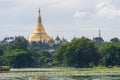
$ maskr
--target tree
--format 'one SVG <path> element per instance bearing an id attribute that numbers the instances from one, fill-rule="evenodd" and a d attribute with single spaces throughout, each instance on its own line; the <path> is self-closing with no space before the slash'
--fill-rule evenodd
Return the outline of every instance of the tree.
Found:
<path id="1" fill-rule="evenodd" d="M 120 59 L 120 44 L 106 43 L 102 44 L 99 48 L 100 58 L 100 65 L 111 66 L 120 65 L 120 61 L 119 63 Z"/>
<path id="2" fill-rule="evenodd" d="M 0 56 L 0 66 L 9 66 L 9 62 L 8 59 L 4 58 L 6 57 Z"/>
<path id="3" fill-rule="evenodd" d="M 12 44 L 12 47 L 16 49 L 21 49 L 26 50 L 27 48 L 27 41 L 24 37 L 20 36 L 17 37 L 16 36 Z"/>
<path id="4" fill-rule="evenodd" d="M 115 37 L 116 38 L 113 38 L 109 41 L 114 44 L 115 44 L 120 42 L 120 40 L 119 39 Z"/>
<path id="5" fill-rule="evenodd" d="M 0 49 L 0 55 L 1 57 L 4 53 L 3 50 Z"/>
<path id="6" fill-rule="evenodd" d="M 9 49 L 9 47 L 8 43 L 2 42 L 0 42 L 0 50 L 4 52 L 5 51 Z"/>
<path id="7" fill-rule="evenodd" d="M 65 65 L 66 64 L 68 65 L 66 66 L 81 67 L 88 67 L 92 66 L 97 65 L 98 56 L 99 56 L 97 51 L 97 47 L 96 49 L 95 45 L 92 40 L 88 39 L 89 38 L 81 37 L 83 38 L 73 40 L 65 46 L 60 47 L 60 49 L 58 49 L 58 50 L 55 55 L 56 55 L 56 59 L 61 62 L 62 58 Z M 59 56 L 63 55 L 62 56 L 62 57 Z"/>
<path id="8" fill-rule="evenodd" d="M 40 56 L 39 58 L 38 56 L 39 60 L 38 58 L 39 62 L 40 67 L 45 66 L 43 67 L 47 66 L 51 66 L 52 60 L 52 55 L 47 51 L 41 51 L 39 52 Z"/>
<path id="9" fill-rule="evenodd" d="M 60 64 L 64 63 L 64 54 L 68 46 L 67 42 L 66 44 L 62 45 L 57 51 L 57 53 L 52 56 L 55 58 L 58 62 L 59 60 L 59 64 Z"/>
<path id="10" fill-rule="evenodd" d="M 25 51 L 21 49 L 11 49 L 13 50 L 9 50 L 5 52 L 4 56 L 7 60 L 8 58 L 9 64 L 12 68 L 13 67 L 19 68 L 24 67 L 28 67 L 32 64 L 30 63 L 33 62 L 30 54 L 29 54 Z"/>
<path id="11" fill-rule="evenodd" d="M 53 61 L 52 57 L 52 53 L 51 55 L 48 51 L 44 51 L 36 49 L 32 49 L 28 51 L 29 55 L 30 53 L 32 58 L 33 59 L 31 67 L 47 67 L 52 65 L 52 59 Z"/>

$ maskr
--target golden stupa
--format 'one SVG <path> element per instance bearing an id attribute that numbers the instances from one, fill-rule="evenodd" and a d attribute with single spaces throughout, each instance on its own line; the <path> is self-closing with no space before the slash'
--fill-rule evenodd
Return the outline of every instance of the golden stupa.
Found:
<path id="1" fill-rule="evenodd" d="M 40 12 L 40 8 L 38 12 L 39 13 L 38 18 L 38 22 L 33 33 L 29 38 L 29 41 L 30 43 L 35 42 L 46 42 L 50 41 L 50 38 L 45 31 L 45 30 L 42 24 Z"/>

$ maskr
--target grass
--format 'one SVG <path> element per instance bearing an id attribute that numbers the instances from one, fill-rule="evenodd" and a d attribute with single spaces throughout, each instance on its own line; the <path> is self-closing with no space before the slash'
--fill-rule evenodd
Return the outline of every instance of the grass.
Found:
<path id="1" fill-rule="evenodd" d="M 10 68 L 9 66 L 8 66 L 0 66 L 0 68 L 5 68 L 3 69 Z"/>
<path id="2" fill-rule="evenodd" d="M 52 68 L 37 68 L 35 69 L 44 70 L 40 72 L 14 72 L 0 73 L 0 77 L 19 77 L 34 76 L 84 76 L 99 75 L 120 75 L 120 68 L 118 67 L 109 68 L 103 67 L 105 68 L 101 67 L 103 68 L 99 67 L 89 68 L 77 68 L 63 67 L 56 67 Z"/>

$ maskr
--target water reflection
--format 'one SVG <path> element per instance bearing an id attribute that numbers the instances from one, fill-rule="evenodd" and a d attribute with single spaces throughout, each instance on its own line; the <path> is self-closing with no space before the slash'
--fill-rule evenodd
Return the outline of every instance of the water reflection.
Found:
<path id="1" fill-rule="evenodd" d="M 120 80 L 120 76 L 75 76 L 71 77 L 59 76 L 52 76 L 42 77 L 44 76 L 40 77 L 28 76 L 29 77 L 19 78 L 0 78 L 0 80 Z"/>
<path id="2" fill-rule="evenodd" d="M 27 80 L 120 80 L 120 76 L 75 76 L 71 77 L 59 76 L 48 76 L 46 77 L 29 77 L 29 79 Z"/>
<path id="3" fill-rule="evenodd" d="M 46 77 L 29 77 L 29 80 L 120 80 L 120 76 L 75 76 L 71 77 L 59 76 L 50 76 Z"/>
<path id="4" fill-rule="evenodd" d="M 36 76 L 38 77 L 30 76 L 29 75 L 28 80 L 46 80 L 44 79 L 42 78 L 44 77 L 40 77 Z"/>

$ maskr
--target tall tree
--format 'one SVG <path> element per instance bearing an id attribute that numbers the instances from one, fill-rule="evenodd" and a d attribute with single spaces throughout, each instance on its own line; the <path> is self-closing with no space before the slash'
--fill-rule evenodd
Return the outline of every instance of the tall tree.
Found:
<path id="1" fill-rule="evenodd" d="M 8 58 L 9 64 L 11 67 L 16 67 L 18 68 L 23 67 L 29 67 L 33 61 L 32 62 L 32 58 L 30 54 L 29 54 L 25 51 L 21 49 L 11 49 L 13 50 L 9 50 L 5 52 L 4 56 L 7 60 Z"/>
<path id="2" fill-rule="evenodd" d="M 62 46 L 56 53 L 56 54 L 58 58 L 56 59 L 60 59 L 58 61 L 62 60 L 61 59 L 59 54 L 61 54 L 61 51 L 59 50 L 63 49 L 62 52 L 63 58 L 62 56 L 63 61 L 61 62 L 65 62 L 63 63 L 69 65 L 67 66 L 82 67 L 89 67 L 95 65 L 97 65 L 98 56 L 99 56 L 97 51 L 97 47 L 96 49 L 95 45 L 92 40 L 91 40 L 87 38 L 83 37 L 79 39 L 71 40 L 73 41 L 69 43 L 66 47 L 67 48 L 63 48 L 66 46 Z"/>
<path id="3" fill-rule="evenodd" d="M 32 57 L 33 61 L 31 66 L 34 67 L 45 67 L 53 65 L 52 64 L 52 56 L 48 51 L 34 50 L 34 49 L 29 51 L 31 52 L 28 54 L 32 54 Z"/>
<path id="4" fill-rule="evenodd" d="M 26 50 L 27 48 L 27 41 L 24 37 L 20 36 L 17 37 L 16 36 L 13 42 L 13 46 L 12 44 L 13 48 Z"/>
<path id="5" fill-rule="evenodd" d="M 111 66 L 120 65 L 120 61 L 119 63 L 120 59 L 120 46 L 119 48 L 120 44 L 118 43 L 119 44 L 107 43 L 103 43 L 105 44 L 101 44 L 101 46 L 99 46 L 100 60 L 100 65 Z"/>
<path id="6" fill-rule="evenodd" d="M 59 61 L 59 65 L 60 64 L 64 63 L 64 53 L 65 53 L 68 46 L 68 43 L 67 43 L 65 44 L 64 44 L 58 49 L 56 54 L 53 55 L 54 58 L 58 61 Z"/>
<path id="7" fill-rule="evenodd" d="M 115 38 L 117 37 L 113 38 L 110 40 L 110 42 L 115 44 L 120 42 L 119 38 Z"/>
<path id="8" fill-rule="evenodd" d="M 0 49 L 0 55 L 1 57 L 4 53 L 3 50 Z"/>

